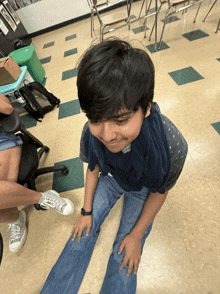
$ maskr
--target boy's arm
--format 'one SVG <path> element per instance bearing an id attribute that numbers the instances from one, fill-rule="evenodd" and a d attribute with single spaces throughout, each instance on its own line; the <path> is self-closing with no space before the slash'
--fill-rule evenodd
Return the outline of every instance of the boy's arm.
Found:
<path id="1" fill-rule="evenodd" d="M 85 190 L 84 203 L 83 207 L 86 212 L 90 212 L 92 209 L 92 204 L 94 195 L 98 180 L 99 172 L 100 170 L 98 165 L 96 165 L 94 170 L 91 172 L 88 167 L 87 169 L 86 176 Z M 82 234 L 83 231 L 86 226 L 87 228 L 87 236 L 88 236 L 91 230 L 92 224 L 92 216 L 90 215 L 86 216 L 80 215 L 71 232 L 72 235 L 73 233 L 73 242 L 76 237 L 77 234 L 78 236 L 78 241 L 80 242 Z"/>
<path id="2" fill-rule="evenodd" d="M 86 177 L 85 190 L 84 203 L 83 207 L 86 212 L 88 212 L 92 210 L 92 204 L 93 198 L 97 184 L 99 175 L 100 169 L 98 165 L 96 165 L 94 170 L 91 172 L 89 168 L 87 167 Z"/>
<path id="3" fill-rule="evenodd" d="M 8 99 L 9 98 L 7 98 L 3 95 L 0 92 L 0 112 L 4 114 L 9 115 L 14 111 L 13 107 L 10 103 Z"/>
<path id="4" fill-rule="evenodd" d="M 150 193 L 145 203 L 141 214 L 136 224 L 132 230 L 123 240 L 120 245 L 119 249 L 118 254 L 122 253 L 123 249 L 125 249 L 125 255 L 121 265 L 121 269 L 129 263 L 127 273 L 128 277 L 133 269 L 136 275 L 141 258 L 141 240 L 146 230 L 149 226 L 159 211 L 165 201 L 168 194 L 168 190 L 164 194 L 154 193 Z"/>
<path id="5" fill-rule="evenodd" d="M 131 232 L 131 234 L 132 234 L 139 239 L 143 239 L 142 238 L 146 230 L 151 223 L 154 219 L 164 203 L 167 197 L 168 193 L 168 191 L 167 190 L 164 194 L 156 193 L 150 193 L 146 201 L 139 219 L 135 226 Z"/>

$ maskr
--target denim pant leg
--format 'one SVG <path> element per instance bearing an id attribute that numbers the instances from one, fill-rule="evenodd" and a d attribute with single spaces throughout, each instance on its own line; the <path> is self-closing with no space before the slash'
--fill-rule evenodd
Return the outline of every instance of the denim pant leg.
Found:
<path id="1" fill-rule="evenodd" d="M 88 237 L 86 233 L 87 228 L 84 229 L 81 239 L 79 243 L 77 238 L 73 241 L 71 236 L 65 246 L 57 262 L 52 269 L 40 294 L 77 294 L 90 260 L 96 242 L 99 234 L 101 225 L 115 203 L 121 196 L 123 192 L 111 177 L 107 176 L 104 177 L 100 176 L 93 201 L 93 213 L 92 217 L 93 221 L 91 231 Z"/>
<path id="2" fill-rule="evenodd" d="M 120 271 L 120 267 L 123 260 L 125 253 L 125 248 L 120 255 L 118 253 L 119 247 L 124 238 L 129 234 L 135 225 L 141 213 L 146 200 L 149 194 L 149 189 L 145 188 L 138 192 L 126 192 L 124 195 L 124 201 L 122 215 L 120 224 L 116 239 L 113 245 L 113 251 L 109 259 L 107 270 L 101 290 L 100 294 L 110 294 L 114 293 L 127 294 L 136 294 L 137 276 L 133 272 L 127 277 L 128 264 Z M 142 254 L 144 244 L 146 239 L 151 231 L 153 222 L 152 222 L 145 232 L 142 238 L 141 243 L 141 252 Z"/>

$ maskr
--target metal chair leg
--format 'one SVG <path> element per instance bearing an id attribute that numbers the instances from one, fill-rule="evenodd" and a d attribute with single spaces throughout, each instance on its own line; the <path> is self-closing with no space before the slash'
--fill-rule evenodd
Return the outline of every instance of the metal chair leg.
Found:
<path id="1" fill-rule="evenodd" d="M 151 37 L 154 30 L 155 25 L 156 21 L 154 21 L 154 23 L 149 37 L 149 41 L 151 41 Z M 161 4 L 157 12 L 157 16 L 158 15 L 162 6 Z"/>
<path id="2" fill-rule="evenodd" d="M 213 4 L 209 10 L 207 14 L 203 20 L 204 23 L 206 19 L 210 12 L 214 6 L 216 4 L 217 0 L 215 0 Z"/>
<path id="3" fill-rule="evenodd" d="M 196 13 L 195 18 L 193 22 L 194 24 L 196 21 L 196 19 L 201 6 L 202 2 L 199 4 L 199 6 Z"/>
<path id="4" fill-rule="evenodd" d="M 91 39 L 93 36 L 93 12 L 91 9 Z"/>
<path id="5" fill-rule="evenodd" d="M 217 34 L 218 30 L 220 30 L 220 18 L 219 20 L 215 34 L 216 32 Z"/>
<path id="6" fill-rule="evenodd" d="M 161 35 L 159 45 L 158 50 L 161 48 L 162 40 L 165 29 L 166 21 L 167 21 L 170 9 L 168 9 L 166 13 L 165 20 L 164 18 L 164 23 Z"/>

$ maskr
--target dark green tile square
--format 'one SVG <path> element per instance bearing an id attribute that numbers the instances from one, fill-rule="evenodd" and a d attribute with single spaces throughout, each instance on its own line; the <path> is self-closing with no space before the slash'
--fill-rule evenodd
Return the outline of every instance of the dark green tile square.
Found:
<path id="1" fill-rule="evenodd" d="M 216 59 L 220 62 L 220 58 Z"/>
<path id="2" fill-rule="evenodd" d="M 192 31 L 188 33 L 181 35 L 190 41 L 192 41 L 205 37 L 209 36 L 208 34 L 200 30 L 195 30 L 197 31 Z"/>
<path id="3" fill-rule="evenodd" d="M 60 165 L 65 165 L 69 170 L 69 172 L 67 176 L 61 174 L 63 173 L 60 172 L 54 172 L 53 177 L 53 190 L 57 191 L 58 193 L 72 190 L 85 187 L 84 186 L 84 178 L 83 163 L 81 159 L 79 158 L 75 158 L 67 160 L 60 162 L 58 162 L 54 164 L 55 166 Z"/>
<path id="4" fill-rule="evenodd" d="M 186 68 L 172 72 L 169 73 L 169 74 L 173 80 L 178 84 L 176 85 L 181 85 L 185 84 L 199 80 L 204 79 L 198 72 L 191 67 L 188 67 Z"/>
<path id="5" fill-rule="evenodd" d="M 144 32 L 145 28 L 145 26 L 142 26 L 138 27 L 131 30 L 136 34 L 141 33 L 139 32 Z M 147 30 L 149 30 L 148 26 L 146 29 Z"/>
<path id="6" fill-rule="evenodd" d="M 166 43 L 162 41 L 160 49 L 158 49 L 159 43 L 158 41 L 157 46 L 157 51 L 155 51 L 155 44 L 152 44 L 145 47 L 151 52 L 149 53 L 155 53 L 155 52 L 164 50 L 170 48 Z"/>
<path id="7" fill-rule="evenodd" d="M 37 125 L 37 120 L 33 118 L 28 114 L 26 115 L 22 115 L 21 118 L 23 123 L 25 127 L 25 128 L 29 128 L 34 127 Z"/>
<path id="8" fill-rule="evenodd" d="M 62 81 L 68 79 L 72 78 L 77 76 L 78 72 L 78 69 L 76 68 L 74 69 L 73 69 L 66 71 L 62 73 Z"/>
<path id="9" fill-rule="evenodd" d="M 166 20 L 166 24 L 168 24 L 179 20 L 181 19 L 175 16 L 172 16 L 170 17 Z M 165 21 L 165 19 L 160 20 L 164 23 Z"/>
<path id="10" fill-rule="evenodd" d="M 64 52 L 64 57 L 66 57 L 77 53 L 77 48 L 75 48 Z"/>
<path id="11" fill-rule="evenodd" d="M 46 48 L 53 46 L 55 42 L 49 42 L 51 43 L 44 44 L 43 49 Z"/>
<path id="12" fill-rule="evenodd" d="M 72 34 L 74 35 L 67 36 L 65 39 L 65 41 L 68 41 L 76 38 L 76 34 Z"/>
<path id="13" fill-rule="evenodd" d="M 135 15 L 131 15 L 130 18 L 130 20 L 135 19 L 137 17 Z"/>
<path id="14" fill-rule="evenodd" d="M 41 59 L 40 60 L 41 64 L 49 63 L 51 60 L 51 56 Z"/>
<path id="15" fill-rule="evenodd" d="M 156 7 L 152 8 L 149 10 L 149 14 L 153 13 L 154 11 L 155 13 L 155 8 Z"/>
<path id="16" fill-rule="evenodd" d="M 60 104 L 59 108 L 59 112 L 58 119 L 61 119 L 78 114 L 80 113 L 80 106 L 78 98 L 77 100 L 75 100 Z"/>
<path id="17" fill-rule="evenodd" d="M 220 135 L 220 122 L 215 123 L 211 124 L 215 130 L 216 130 L 219 135 Z"/>

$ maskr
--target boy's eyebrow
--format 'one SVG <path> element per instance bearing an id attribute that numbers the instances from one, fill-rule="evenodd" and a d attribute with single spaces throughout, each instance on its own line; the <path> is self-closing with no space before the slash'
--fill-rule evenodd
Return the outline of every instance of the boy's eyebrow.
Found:
<path id="1" fill-rule="evenodd" d="M 111 119 L 113 119 L 122 117 L 130 114 L 134 112 L 133 111 L 129 111 L 129 112 L 122 113 L 117 115 L 111 116 L 110 120 Z"/>

